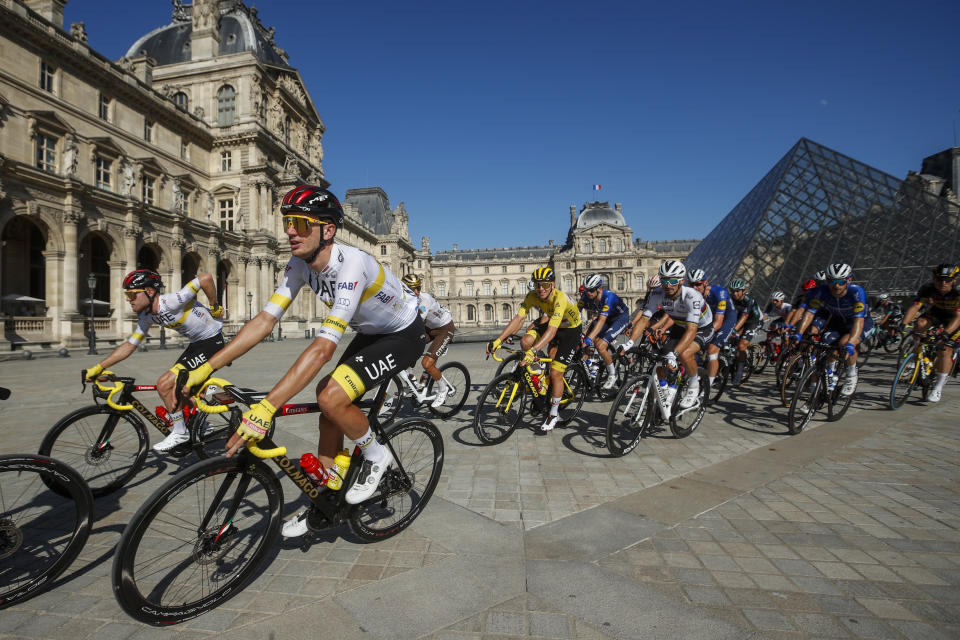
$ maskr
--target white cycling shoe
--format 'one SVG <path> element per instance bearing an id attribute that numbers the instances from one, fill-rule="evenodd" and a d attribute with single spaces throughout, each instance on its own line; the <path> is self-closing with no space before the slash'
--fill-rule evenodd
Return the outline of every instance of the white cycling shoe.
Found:
<path id="1" fill-rule="evenodd" d="M 693 407 L 697 403 L 699 392 L 698 386 L 688 386 L 685 390 L 683 395 L 679 403 L 679 407 L 682 409 Z"/>
<path id="2" fill-rule="evenodd" d="M 167 437 L 153 446 L 153 451 L 160 453 L 165 453 L 178 446 L 190 440 L 189 433 L 181 433 L 171 432 Z"/>
<path id="3" fill-rule="evenodd" d="M 938 388 L 934 388 L 930 390 L 930 391 L 927 397 L 927 402 L 940 402 L 942 395 L 942 389 Z"/>
<path id="4" fill-rule="evenodd" d="M 615 388 L 617 383 L 617 374 L 608 374 L 601 387 L 603 391 L 604 390 L 611 390 Z"/>
<path id="5" fill-rule="evenodd" d="M 359 504 L 373 495 L 385 472 L 393 464 L 393 457 L 388 448 L 383 460 L 374 462 L 366 459 L 363 460 L 361 469 L 354 484 L 347 492 L 345 499 L 348 504 Z"/>
<path id="6" fill-rule="evenodd" d="M 444 403 L 450 391 L 449 387 L 445 385 L 442 390 L 438 391 L 436 396 L 430 406 L 435 409 L 441 407 Z"/>
<path id="7" fill-rule="evenodd" d="M 308 507 L 303 509 L 295 516 L 282 525 L 281 533 L 284 538 L 290 538 L 299 537 L 307 533 L 309 530 L 307 519 L 310 509 Z"/>
<path id="8" fill-rule="evenodd" d="M 856 388 L 858 380 L 858 376 L 859 375 L 855 374 L 851 376 L 847 376 L 844 380 L 840 390 L 840 396 L 849 396 L 853 394 Z"/>
<path id="9" fill-rule="evenodd" d="M 542 432 L 548 432 L 554 429 L 557 424 L 559 419 L 559 415 L 548 415 L 544 423 L 542 424 L 541 429 Z"/>

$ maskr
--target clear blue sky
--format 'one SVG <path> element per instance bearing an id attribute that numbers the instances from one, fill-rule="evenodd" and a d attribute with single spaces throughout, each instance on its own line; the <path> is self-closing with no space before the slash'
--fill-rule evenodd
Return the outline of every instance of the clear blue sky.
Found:
<path id="1" fill-rule="evenodd" d="M 563 242 L 569 223 L 569 207 L 594 199 L 593 183 L 604 185 L 597 198 L 622 203 L 627 221 L 644 240 L 704 237 L 800 137 L 806 137 L 899 177 L 919 168 L 922 158 L 954 145 L 954 120 L 960 108 L 959 2 L 828 1 L 782 2 L 691 1 L 682 3 L 613 1 L 371 1 L 275 0 L 257 5 L 264 25 L 276 27 L 276 39 L 301 74 L 326 125 L 324 169 L 335 193 L 370 184 L 383 187 L 395 207 L 402 200 L 411 216 L 411 239 L 430 236 L 433 250 L 544 244 L 550 239 Z M 138 36 L 170 21 L 171 2 L 157 0 L 122 3 L 99 0 L 69 0 L 64 22 L 85 20 L 91 46 L 113 60 L 121 57 Z"/>

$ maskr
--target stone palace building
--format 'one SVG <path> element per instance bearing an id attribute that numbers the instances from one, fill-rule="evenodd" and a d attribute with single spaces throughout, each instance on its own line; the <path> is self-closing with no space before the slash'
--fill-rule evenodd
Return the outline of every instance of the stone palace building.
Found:
<path id="1" fill-rule="evenodd" d="M 64 0 L 0 0 L 0 247 L 0 317 L 3 321 L 2 350 L 32 345 L 77 347 L 87 341 L 91 316 L 98 340 L 120 340 L 131 332 L 135 320 L 122 296 L 121 279 L 137 266 L 158 269 L 170 291 L 203 271 L 215 274 L 221 302 L 227 309 L 226 332 L 232 333 L 267 301 L 289 256 L 277 206 L 283 193 L 302 181 L 327 186 L 323 168 L 323 121 L 295 66 L 253 9 L 239 0 L 196 0 L 191 6 L 175 0 L 170 23 L 138 38 L 120 60 L 111 61 L 89 46 L 83 22 L 63 26 Z M 369 251 L 399 275 L 416 271 L 462 326 L 494 326 L 513 316 L 534 266 L 553 265 L 561 288 L 571 292 L 587 274 L 599 271 L 632 306 L 644 292 L 644 282 L 663 258 L 684 258 L 697 241 L 642 242 L 634 238 L 619 206 L 597 201 L 570 211 L 570 230 L 563 244 L 505 249 L 431 251 L 428 237 L 415 247 L 408 236 L 409 217 L 402 202 L 392 209 L 382 188 L 348 189 L 342 197 L 348 219 L 337 239 Z M 318 326 L 325 309 L 311 296 L 300 296 L 283 320 L 287 334 Z"/>

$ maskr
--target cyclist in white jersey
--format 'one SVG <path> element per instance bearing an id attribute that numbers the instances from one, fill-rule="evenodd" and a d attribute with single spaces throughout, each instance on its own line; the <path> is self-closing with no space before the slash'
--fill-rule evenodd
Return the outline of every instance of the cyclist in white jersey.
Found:
<path id="1" fill-rule="evenodd" d="M 276 411 L 315 378 L 325 364 L 330 361 L 339 342 L 349 326 L 357 333 L 345 350 L 333 372 L 320 379 L 315 395 L 322 412 L 319 422 L 318 456 L 325 470 L 334 468 L 333 457 L 341 450 L 344 434 L 356 443 L 365 457 L 355 483 L 346 489 L 346 501 L 354 505 L 370 498 L 393 459 L 388 449 L 375 440 L 366 415 L 354 404 L 367 390 L 386 381 L 413 363 L 421 353 L 425 335 L 415 296 L 405 289 L 395 275 L 366 252 L 334 242 L 334 235 L 344 224 L 344 212 L 335 195 L 317 186 L 300 185 L 285 195 L 280 208 L 292 255 L 280 283 L 267 305 L 219 352 L 189 376 L 187 387 L 196 387 L 217 370 L 250 350 L 267 336 L 302 287 L 306 284 L 329 309 L 318 335 L 266 397 L 243 414 L 240 427 L 227 443 L 228 456 L 234 454 L 249 440 L 258 441 L 265 436 Z M 283 533 L 287 538 L 303 534 L 309 529 L 306 510 L 284 524 Z"/>
<path id="2" fill-rule="evenodd" d="M 222 307 L 216 303 L 216 285 L 211 273 L 201 273 L 178 292 L 160 295 L 163 284 L 160 275 L 150 269 L 139 269 L 127 274 L 123 281 L 124 292 L 132 310 L 138 314 L 138 325 L 131 337 L 95 366 L 85 371 L 84 378 L 93 381 L 106 369 L 130 356 L 146 336 L 153 324 L 174 330 L 189 340 L 190 344 L 177 360 L 173 368 L 163 374 L 156 385 L 173 427 L 169 435 L 152 448 L 158 452 L 166 452 L 189 440 L 182 411 L 177 405 L 175 383 L 179 370 L 194 370 L 223 347 L 222 324 Z M 209 308 L 196 300 L 196 294 L 202 289 L 210 302 Z"/>
<path id="3" fill-rule="evenodd" d="M 688 385 L 680 403 L 681 408 L 693 407 L 699 395 L 699 375 L 695 355 L 709 344 L 714 334 L 712 311 L 701 294 L 691 287 L 683 286 L 686 268 L 680 261 L 669 260 L 660 265 L 659 272 L 661 287 L 651 291 L 641 318 L 635 323 L 628 342 L 624 346 L 628 349 L 643 333 L 655 311 L 662 310 L 674 323 L 668 330 L 668 338 L 661 350 L 671 360 L 679 359 L 688 373 Z"/>
<path id="4" fill-rule="evenodd" d="M 440 356 L 444 355 L 456 329 L 452 319 L 452 313 L 438 302 L 432 295 L 421 291 L 423 281 L 417 274 L 408 274 L 402 277 L 402 283 L 407 286 L 418 299 L 418 309 L 424 321 L 427 338 L 429 345 L 421 362 L 425 372 L 431 376 L 436 382 L 437 396 L 430 405 L 434 408 L 438 408 L 443 405 L 448 394 L 449 388 L 436 364 Z M 412 368 L 407 371 L 408 378 L 415 379 Z"/>

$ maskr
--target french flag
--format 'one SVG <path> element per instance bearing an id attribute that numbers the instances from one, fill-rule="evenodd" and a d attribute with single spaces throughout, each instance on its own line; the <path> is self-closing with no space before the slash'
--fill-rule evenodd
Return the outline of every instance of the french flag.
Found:
<path id="1" fill-rule="evenodd" d="M 594 192 L 595 191 L 598 191 L 602 189 L 602 185 L 598 184 L 594 184 L 593 186 L 592 184 Z"/>

